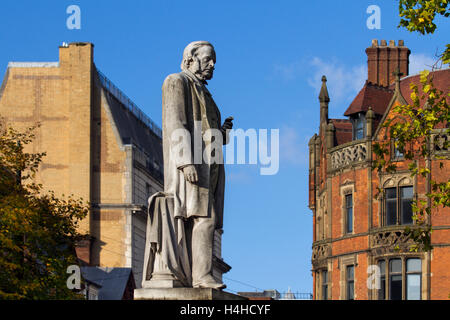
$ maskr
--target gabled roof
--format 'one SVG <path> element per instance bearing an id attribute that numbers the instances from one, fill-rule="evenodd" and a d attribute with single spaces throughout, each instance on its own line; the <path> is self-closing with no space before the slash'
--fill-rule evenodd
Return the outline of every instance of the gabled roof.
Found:
<path id="1" fill-rule="evenodd" d="M 450 89 L 450 68 L 434 71 L 429 73 L 433 78 L 433 83 L 435 87 L 439 89 L 445 93 L 448 93 Z M 400 89 L 403 97 L 409 105 L 412 101 L 410 95 L 411 92 L 410 87 L 410 83 L 414 83 L 418 86 L 420 95 L 422 92 L 422 86 L 420 83 L 420 74 L 417 74 L 405 77 L 400 79 Z M 394 91 L 395 83 L 388 87 Z"/>
<path id="2" fill-rule="evenodd" d="M 98 296 L 98 300 L 121 300 L 124 295 L 128 282 L 132 274 L 131 268 L 119 268 L 97 267 L 82 267 L 81 271 L 83 278 L 100 286 Z"/>
<path id="3" fill-rule="evenodd" d="M 384 122 L 390 111 L 390 110 L 397 100 L 402 104 L 406 103 L 411 104 L 412 102 L 410 95 L 411 91 L 410 87 L 410 83 L 413 83 L 417 85 L 419 90 L 419 96 L 423 95 L 422 94 L 422 86 L 420 83 L 420 74 L 417 74 L 409 76 L 400 79 L 399 88 L 398 93 L 395 89 L 396 83 L 392 84 L 389 88 L 395 90 L 394 96 L 392 100 L 388 105 L 386 109 L 385 113 L 380 121 L 380 124 Z M 436 88 L 444 92 L 444 94 L 448 94 L 450 89 L 450 68 L 441 70 L 437 70 L 429 73 L 431 74 L 433 79 L 433 83 Z M 380 129 L 378 126 L 373 136 L 377 136 Z"/>
<path id="4" fill-rule="evenodd" d="M 370 106 L 376 115 L 383 115 L 389 103 L 392 98 L 394 91 L 390 88 L 377 85 L 367 81 L 344 114 L 344 115 L 347 116 L 360 112 L 367 112 Z"/>

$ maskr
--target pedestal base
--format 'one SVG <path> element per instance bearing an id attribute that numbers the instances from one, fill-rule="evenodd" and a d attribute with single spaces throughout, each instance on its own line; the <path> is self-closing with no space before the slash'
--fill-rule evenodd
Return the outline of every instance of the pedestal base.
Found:
<path id="1" fill-rule="evenodd" d="M 245 297 L 237 295 L 227 292 L 215 289 L 209 288 L 143 288 L 139 289 L 134 289 L 134 299 L 137 300 L 249 300 Z"/>

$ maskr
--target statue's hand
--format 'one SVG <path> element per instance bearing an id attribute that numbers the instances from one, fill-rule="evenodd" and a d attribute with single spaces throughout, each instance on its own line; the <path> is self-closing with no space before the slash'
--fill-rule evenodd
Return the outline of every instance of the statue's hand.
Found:
<path id="1" fill-rule="evenodd" d="M 223 125 L 222 124 L 222 129 L 223 131 L 230 130 L 232 129 L 233 125 L 232 121 L 235 119 L 232 117 L 228 117 L 225 121 Z"/>
<path id="2" fill-rule="evenodd" d="M 182 169 L 186 180 L 192 183 L 194 183 L 198 182 L 198 176 L 197 171 L 195 165 L 188 165 Z"/>

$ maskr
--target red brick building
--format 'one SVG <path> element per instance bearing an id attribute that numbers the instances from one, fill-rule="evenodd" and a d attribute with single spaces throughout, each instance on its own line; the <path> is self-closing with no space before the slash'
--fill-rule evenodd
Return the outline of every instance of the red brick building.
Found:
<path id="1" fill-rule="evenodd" d="M 423 198 L 431 186 L 429 179 L 443 181 L 450 180 L 450 150 L 443 148 L 441 142 L 450 139 L 443 129 L 434 131 L 431 143 L 435 156 L 426 164 L 431 168 L 431 178 L 411 177 L 406 163 L 398 153 L 396 160 L 398 168 L 395 174 L 380 173 L 371 169 L 374 143 L 386 139 L 380 124 L 392 114 L 392 106 L 411 102 L 409 85 L 412 81 L 419 85 L 419 75 L 408 75 L 409 57 L 410 51 L 400 39 L 399 43 L 374 40 L 366 52 L 368 60 L 368 80 L 345 112 L 346 119 L 328 119 L 329 98 L 325 77 L 322 78 L 322 86 L 319 97 L 320 103 L 320 130 L 309 142 L 310 161 L 309 172 L 309 206 L 313 213 L 313 242 L 312 265 L 315 299 L 448 299 L 450 292 L 450 210 L 441 208 L 434 210 L 427 220 L 433 227 L 431 252 L 410 252 L 411 240 L 404 234 L 405 226 L 413 226 L 411 203 L 413 199 Z M 432 71 L 435 86 L 448 94 L 450 86 L 450 69 Z M 436 160 L 435 155 L 445 156 L 445 160 Z M 368 286 L 368 279 L 380 279 L 372 283 Z M 444 162 L 443 170 L 439 168 L 439 162 Z M 400 73 L 407 76 L 400 79 Z M 401 71 L 395 76 L 394 70 Z"/>

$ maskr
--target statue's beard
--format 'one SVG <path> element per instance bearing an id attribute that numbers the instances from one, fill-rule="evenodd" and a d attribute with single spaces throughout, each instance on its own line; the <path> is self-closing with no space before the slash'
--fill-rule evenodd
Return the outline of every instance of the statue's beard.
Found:
<path id="1" fill-rule="evenodd" d="M 213 75 L 213 69 L 206 69 L 202 70 L 199 68 L 194 74 L 201 80 L 203 81 L 212 79 Z"/>
<path id="2" fill-rule="evenodd" d="M 203 70 L 201 74 L 202 74 L 203 79 L 201 80 L 208 80 L 212 79 L 213 75 L 213 71 L 215 70 L 212 69 L 205 69 L 207 70 Z"/>
<path id="3" fill-rule="evenodd" d="M 197 63 L 195 63 L 189 68 L 192 73 L 199 79 L 202 81 L 208 80 L 212 79 L 214 70 L 214 68 L 207 68 L 202 70 L 200 65 L 197 61 Z"/>

